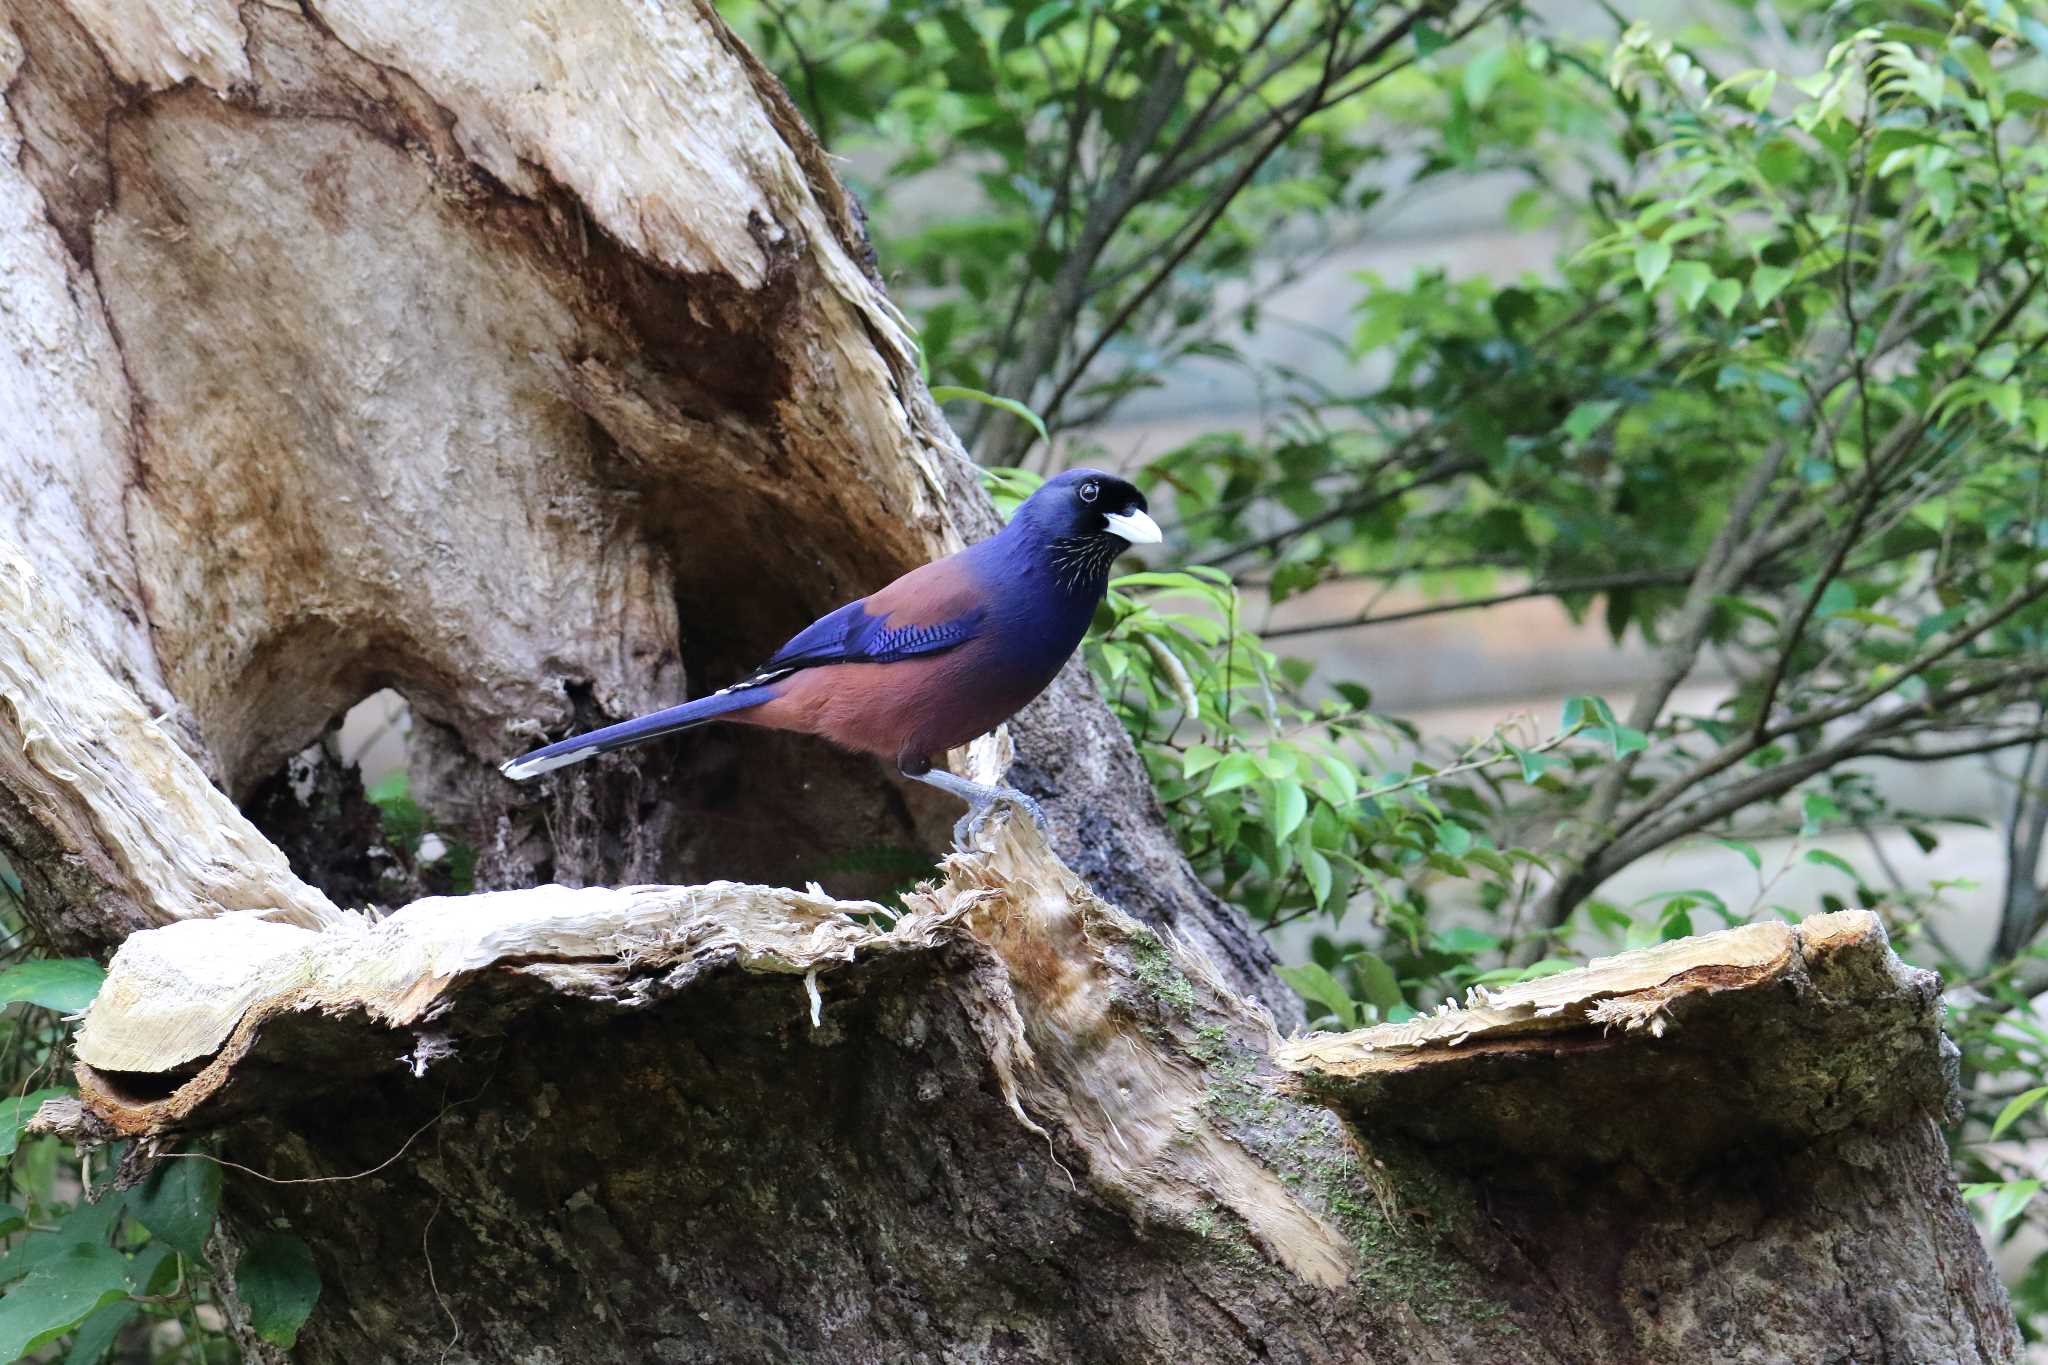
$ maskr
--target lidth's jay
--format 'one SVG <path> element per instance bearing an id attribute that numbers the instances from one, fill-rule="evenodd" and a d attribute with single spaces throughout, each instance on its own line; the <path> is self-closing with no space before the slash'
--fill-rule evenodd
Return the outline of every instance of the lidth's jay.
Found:
<path id="1" fill-rule="evenodd" d="M 998 798 L 1014 799 L 1043 824 L 1038 804 L 1014 789 L 976 784 L 933 765 L 936 757 L 996 728 L 1047 687 L 1080 642 L 1106 589 L 1112 563 L 1129 544 L 1159 542 L 1161 533 L 1136 487 L 1104 471 L 1073 469 L 1043 484 L 997 535 L 906 574 L 881 590 L 825 615 L 795 636 L 749 677 L 706 697 L 545 746 L 503 765 L 504 775 L 520 781 L 609 751 L 719 719 L 816 735 L 848 748 L 892 759 L 904 775 L 960 796 L 970 807 L 954 830 L 963 843 Z"/>

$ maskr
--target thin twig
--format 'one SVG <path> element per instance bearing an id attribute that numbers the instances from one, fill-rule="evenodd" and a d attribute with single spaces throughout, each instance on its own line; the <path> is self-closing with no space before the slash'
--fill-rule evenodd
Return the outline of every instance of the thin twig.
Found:
<path id="1" fill-rule="evenodd" d="M 466 1099 L 444 1103 L 442 1109 L 417 1128 L 391 1156 L 371 1168 L 351 1175 L 289 1178 L 275 1177 L 241 1164 L 201 1152 L 161 1153 L 164 1158 L 196 1158 L 211 1161 L 218 1165 L 239 1171 L 275 1185 L 290 1185 L 344 1182 L 358 1180 L 379 1173 L 400 1159 L 419 1137 L 431 1128 L 453 1109 L 473 1103 L 481 1097 L 495 1075 L 487 1077 L 476 1093 Z"/>
<path id="2" fill-rule="evenodd" d="M 1363 613 L 1343 619 L 1304 623 L 1267 629 L 1261 635 L 1267 640 L 1358 627 L 1388 624 L 1456 612 L 1486 608 L 1532 598 L 1555 597 L 1584 592 L 1597 592 L 1623 588 L 1682 585 L 1690 581 L 1695 571 L 1691 568 L 1675 570 L 1649 570 L 1534 583 L 1526 588 L 1486 596 L 1439 603 L 1376 615 Z"/>

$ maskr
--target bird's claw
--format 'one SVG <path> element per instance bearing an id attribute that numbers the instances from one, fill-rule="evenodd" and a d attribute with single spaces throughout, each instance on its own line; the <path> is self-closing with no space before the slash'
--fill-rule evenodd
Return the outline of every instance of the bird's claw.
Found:
<path id="1" fill-rule="evenodd" d="M 1048 819 L 1042 806 L 1033 798 L 1019 791 L 1006 788 L 994 793 L 987 799 L 971 805 L 954 827 L 955 846 L 964 849 L 969 847 L 971 839 L 983 828 L 997 803 L 1007 801 L 1022 809 L 1043 834 L 1048 828 Z"/>

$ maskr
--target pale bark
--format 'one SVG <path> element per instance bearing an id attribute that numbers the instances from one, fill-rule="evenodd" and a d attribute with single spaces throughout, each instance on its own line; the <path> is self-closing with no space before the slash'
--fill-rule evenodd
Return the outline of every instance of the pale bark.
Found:
<path id="1" fill-rule="evenodd" d="M 84 1110 L 52 1118 L 80 1136 L 138 1135 L 138 1162 L 194 1130 L 218 1130 L 228 1159 L 304 1185 L 231 1178 L 221 1240 L 286 1219 L 315 1247 L 327 1293 L 299 1355 L 315 1361 L 457 1360 L 1701 1360 L 2010 1358 L 2012 1328 L 1931 1126 L 1950 1098 L 1930 979 L 1899 969 L 1871 919 L 1709 941 L 1680 968 L 1552 983 L 1431 1027 L 1485 1029 L 1454 1048 L 1406 1033 L 1285 1045 L 1254 995 L 1289 1013 L 1256 935 L 1201 887 L 1175 849 L 1130 744 L 1076 666 L 1014 724 L 1014 778 L 1052 810 L 1051 850 L 1020 831 L 961 859 L 890 928 L 852 919 L 850 854 L 939 849 L 956 810 L 872 764 L 798 738 L 711 729 L 516 788 L 494 766 L 539 739 L 728 682 L 817 613 L 990 529 L 993 514 L 918 377 L 913 344 L 878 283 L 854 207 L 785 97 L 707 7 L 594 0 L 0 1 L 0 558 L 0 839 L 49 947 L 120 954 L 79 1039 Z M 479 896 L 363 914 L 334 853 L 365 810 L 328 764 L 297 799 L 284 771 L 353 701 L 389 685 L 412 702 L 418 799 L 478 852 Z M 1678 1118 L 1693 1136 L 1668 1152 L 1648 1136 Z M 1002 740 L 959 761 L 999 771 Z"/>

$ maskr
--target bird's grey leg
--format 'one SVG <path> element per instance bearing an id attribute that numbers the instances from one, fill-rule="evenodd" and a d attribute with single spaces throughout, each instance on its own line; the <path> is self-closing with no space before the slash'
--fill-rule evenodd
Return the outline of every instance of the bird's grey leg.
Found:
<path id="1" fill-rule="evenodd" d="M 901 765 L 904 775 L 946 791 L 967 802 L 968 810 L 954 826 L 955 846 L 965 847 L 968 840 L 984 823 L 990 809 L 997 800 L 1007 799 L 1022 807 L 1043 831 L 1048 824 L 1041 806 L 1031 797 L 1013 788 L 975 783 L 939 767 L 926 765 L 924 771 L 913 771 L 913 765 Z"/>

